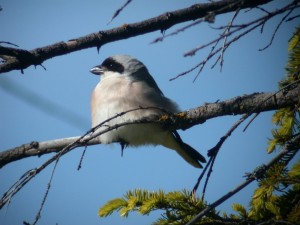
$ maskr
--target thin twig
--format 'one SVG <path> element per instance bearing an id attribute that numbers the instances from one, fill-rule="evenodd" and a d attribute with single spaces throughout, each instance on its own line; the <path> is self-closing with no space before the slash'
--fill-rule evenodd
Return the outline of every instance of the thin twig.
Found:
<path id="1" fill-rule="evenodd" d="M 291 11 L 299 7 L 299 0 L 294 2 L 272 12 L 269 12 L 265 15 L 257 19 L 245 24 L 233 25 L 229 26 L 232 30 L 230 32 L 224 33 L 217 38 L 205 44 L 195 48 L 185 53 L 183 57 L 191 56 L 195 55 L 198 51 L 203 49 L 211 45 L 216 45 L 220 40 L 224 39 L 224 40 L 233 35 L 239 32 L 243 32 L 238 35 L 234 37 L 228 42 L 224 42 L 223 46 L 215 50 L 210 52 L 207 57 L 191 69 L 187 70 L 172 78 L 169 80 L 173 80 L 178 78 L 191 72 L 200 67 L 200 68 L 195 77 L 193 82 L 197 79 L 200 73 L 202 72 L 203 68 L 207 62 L 209 60 L 218 53 L 221 52 L 221 54 L 213 65 L 212 69 L 220 59 L 222 62 L 222 50 L 224 54 L 224 52 L 231 44 L 255 29 L 259 27 L 264 25 L 267 21 L 274 17 L 287 11 Z M 228 29 L 228 25 L 226 26 L 222 26 L 215 29 Z M 282 19 L 285 20 L 286 16 Z M 212 49 L 216 49 L 213 46 Z M 276 28 L 275 31 L 276 34 Z"/>
<path id="2" fill-rule="evenodd" d="M 259 6 L 258 6 L 254 8 L 258 9 L 267 14 L 270 14 L 270 12 L 263 8 Z"/>
<path id="3" fill-rule="evenodd" d="M 124 5 L 117 10 L 116 11 L 111 19 L 107 24 L 107 25 L 111 23 L 120 13 L 120 12 L 124 10 L 125 8 L 132 0 L 127 0 Z"/>
<path id="4" fill-rule="evenodd" d="M 85 146 L 84 151 L 83 151 L 78 165 L 77 170 L 79 171 L 81 169 L 83 160 L 84 157 L 87 149 L 87 146 Z"/>
<path id="5" fill-rule="evenodd" d="M 187 29 L 199 24 L 204 21 L 203 19 L 200 19 L 196 20 L 196 21 L 189 24 L 181 28 L 180 28 L 173 32 L 169 34 L 165 35 L 164 35 L 160 37 L 155 38 L 151 43 L 150 41 L 150 44 L 154 44 L 158 42 L 162 42 L 165 38 L 176 35 L 181 32 L 183 32 Z"/>
<path id="6" fill-rule="evenodd" d="M 227 42 L 225 46 L 223 47 L 221 47 L 214 51 L 210 51 L 212 52 L 201 62 L 197 65 L 201 66 L 200 70 L 199 71 L 195 77 L 193 81 L 194 83 L 202 71 L 204 66 L 207 62 L 209 60 L 223 49 L 226 48 L 227 48 L 233 43 L 240 39 L 240 38 L 244 36 L 262 24 L 258 24 L 253 27 L 252 27 L 241 34 L 234 37 L 231 41 Z M 218 41 L 221 40 L 220 38 Z"/>
<path id="7" fill-rule="evenodd" d="M 0 44 L 6 44 L 11 45 L 16 47 L 20 47 L 19 46 L 13 43 L 5 41 L 0 41 Z"/>
<path id="8" fill-rule="evenodd" d="M 226 50 L 228 46 L 226 45 L 227 41 L 227 34 L 232 26 L 232 24 L 234 20 L 238 14 L 239 12 L 239 8 L 235 13 L 231 20 L 226 27 L 222 35 L 221 36 L 224 40 L 223 44 L 223 48 L 220 49 L 221 53 L 219 57 L 218 57 L 216 61 L 211 68 L 214 68 L 215 66 L 221 58 L 220 65 L 220 69 L 222 70 L 224 58 L 225 49 Z M 206 59 L 201 62 L 202 64 L 194 79 L 193 80 L 194 83 L 202 71 L 204 67 L 211 57 L 207 57 Z M 210 52 L 208 55 L 208 56 L 212 55 L 212 54 L 214 50 L 217 46 L 220 40 L 221 42 L 222 38 L 220 38 L 220 39 L 216 41 L 214 46 L 212 47 Z"/>
<path id="9" fill-rule="evenodd" d="M 230 33 L 230 29 L 233 23 L 233 22 L 239 13 L 240 9 L 238 9 L 233 16 L 227 27 L 224 32 L 224 36 L 225 36 L 223 44 L 223 46 L 220 57 L 220 70 L 222 71 L 223 64 L 224 60 L 224 56 L 225 50 L 228 49 L 224 46 L 226 46 L 228 36 L 226 35 L 229 31 Z"/>
<path id="10" fill-rule="evenodd" d="M 198 178 L 197 182 L 196 183 L 193 188 L 192 194 L 195 194 L 203 177 L 205 174 L 208 168 L 212 162 L 212 157 L 210 157 L 209 160 L 205 166 L 205 167 L 202 171 L 199 177 Z M 204 198 L 202 195 L 202 199 Z"/>
<path id="11" fill-rule="evenodd" d="M 287 19 L 285 22 L 289 22 L 300 17 L 300 15 L 295 15 L 297 16 L 293 16 Z"/>
<path id="12" fill-rule="evenodd" d="M 208 155 L 210 158 L 207 164 L 202 172 L 199 177 L 193 189 L 193 193 L 195 193 L 196 192 L 203 177 L 207 169 L 209 168 L 208 174 L 205 182 L 202 194 L 202 199 L 204 199 L 205 192 L 208 181 L 210 176 L 212 172 L 213 165 L 217 155 L 221 147 L 225 141 L 232 133 L 243 121 L 247 119 L 249 115 L 248 114 L 244 114 L 239 120 L 239 121 L 234 124 L 227 132 L 224 136 L 220 138 L 219 142 L 212 148 L 209 150 L 208 151 Z"/>
<path id="13" fill-rule="evenodd" d="M 282 24 L 286 19 L 294 10 L 296 8 L 292 8 L 286 15 L 282 17 L 280 21 L 277 25 L 268 44 L 264 47 L 260 49 L 259 50 L 259 51 L 263 51 L 265 50 L 272 45 L 274 39 L 276 34 L 277 33 L 279 29 Z"/>
<path id="14" fill-rule="evenodd" d="M 173 32 L 167 35 L 163 35 L 162 37 L 159 37 L 155 39 L 151 42 L 151 44 L 156 43 L 162 41 L 166 38 L 177 34 L 186 30 L 205 21 L 209 23 L 214 23 L 215 19 L 215 15 L 221 12 L 227 8 L 228 7 L 233 7 L 236 5 L 240 5 L 242 1 L 241 0 L 232 3 L 221 8 L 212 12 L 208 12 L 207 15 L 200 19 L 196 21 Z"/>
<path id="15" fill-rule="evenodd" d="M 170 79 L 170 81 L 174 80 L 181 76 L 186 75 L 186 74 L 191 72 L 199 67 L 201 67 L 200 68 L 193 81 L 194 82 L 198 77 L 207 61 L 209 60 L 219 52 L 222 50 L 222 47 L 218 48 L 219 49 L 214 50 L 216 48 L 214 47 L 211 48 L 215 51 L 211 51 L 210 52 L 206 58 L 191 69 L 180 74 L 175 77 Z M 231 41 L 227 42 L 226 46 L 225 46 L 226 48 L 234 42 L 236 41 L 243 36 L 247 34 L 259 26 L 261 25 L 259 24 L 253 27 L 252 27 L 241 34 L 233 38 Z M 216 39 L 216 40 L 209 43 L 200 47 L 199 47 L 198 51 L 199 50 L 208 46 L 215 43 L 215 46 L 216 46 L 217 43 L 224 38 L 221 34 L 220 38 Z M 188 52 L 190 53 L 187 53 L 183 56 L 187 56 L 189 54 L 196 54 L 192 52 Z M 228 33 L 233 33 L 231 32 L 230 32 Z M 194 51 L 193 49 L 192 51 Z"/>
<path id="16" fill-rule="evenodd" d="M 227 36 L 231 36 L 231 35 L 236 33 L 248 27 L 258 23 L 261 25 L 265 23 L 267 21 L 275 16 L 283 13 L 289 10 L 299 7 L 300 6 L 295 5 L 295 3 L 291 3 L 282 8 L 276 10 L 266 15 L 259 18 L 248 23 L 231 26 L 237 28 L 235 29 L 234 29 L 230 32 L 227 33 Z M 189 51 L 184 54 L 184 57 L 189 56 L 195 55 L 196 52 L 213 44 L 221 39 L 225 38 L 221 35 L 221 36 L 205 44 L 195 48 Z M 228 25 L 224 26 L 222 26 L 217 29 L 223 29 L 227 27 Z M 297 0 L 296 5 L 298 2 Z"/>
<path id="17" fill-rule="evenodd" d="M 257 117 L 260 113 L 255 113 L 253 117 L 251 119 L 247 124 L 243 130 L 244 133 L 250 125 Z"/>
<path id="18" fill-rule="evenodd" d="M 300 82 L 300 80 L 297 80 L 281 88 L 277 91 L 271 96 L 267 97 L 264 101 L 260 103 L 260 105 L 267 101 L 271 98 L 277 94 L 286 90 L 289 90 L 295 88 L 295 85 Z M 257 113 L 255 113 L 255 115 L 253 117 L 245 127 L 243 130 L 244 133 L 249 126 L 260 113 L 260 112 Z M 253 112 L 251 113 L 253 113 L 255 109 L 251 111 Z M 300 71 L 296 71 L 295 74 L 298 72 Z"/>
<path id="19" fill-rule="evenodd" d="M 174 77 L 169 79 L 169 81 L 172 81 L 176 79 L 189 73 L 193 71 L 198 68 L 201 64 L 202 63 L 200 63 L 196 65 L 190 69 L 181 73 Z"/>
<path id="20" fill-rule="evenodd" d="M 203 188 L 201 197 L 202 199 L 202 201 L 204 201 L 206 190 L 208 183 L 210 177 L 212 173 L 214 164 L 216 159 L 217 154 L 209 159 L 211 159 L 211 164 L 210 164 L 208 172 L 206 178 Z"/>
<path id="21" fill-rule="evenodd" d="M 53 168 L 51 174 L 47 187 L 46 191 L 41 204 L 39 209 L 36 215 L 35 220 L 33 224 L 34 225 L 37 223 L 41 216 L 41 213 L 47 198 L 50 190 L 51 185 L 54 175 L 56 169 L 58 164 L 59 158 L 57 158 Z"/>

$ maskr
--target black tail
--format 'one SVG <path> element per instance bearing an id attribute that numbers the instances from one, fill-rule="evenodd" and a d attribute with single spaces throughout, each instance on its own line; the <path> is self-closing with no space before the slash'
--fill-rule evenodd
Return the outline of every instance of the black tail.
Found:
<path id="1" fill-rule="evenodd" d="M 205 157 L 189 145 L 183 142 L 177 131 L 174 131 L 173 134 L 174 137 L 180 147 L 181 148 L 175 149 L 178 154 L 182 157 L 189 163 L 195 167 L 198 168 L 203 168 L 201 164 L 201 163 L 205 163 L 206 161 Z"/>

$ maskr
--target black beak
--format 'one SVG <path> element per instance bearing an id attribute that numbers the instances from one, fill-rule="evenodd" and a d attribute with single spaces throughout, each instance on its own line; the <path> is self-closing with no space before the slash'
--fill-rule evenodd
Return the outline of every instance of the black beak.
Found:
<path id="1" fill-rule="evenodd" d="M 97 66 L 93 67 L 91 70 L 90 68 L 90 72 L 96 75 L 102 75 L 104 72 L 103 68 L 100 66 Z"/>

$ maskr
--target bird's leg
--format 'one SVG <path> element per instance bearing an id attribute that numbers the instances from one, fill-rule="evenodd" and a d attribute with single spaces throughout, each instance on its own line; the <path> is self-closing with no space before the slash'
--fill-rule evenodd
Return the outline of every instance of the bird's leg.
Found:
<path id="1" fill-rule="evenodd" d="M 124 149 L 128 146 L 128 142 L 124 141 L 125 140 L 120 139 L 121 151 L 121 157 L 123 157 L 123 155 Z"/>

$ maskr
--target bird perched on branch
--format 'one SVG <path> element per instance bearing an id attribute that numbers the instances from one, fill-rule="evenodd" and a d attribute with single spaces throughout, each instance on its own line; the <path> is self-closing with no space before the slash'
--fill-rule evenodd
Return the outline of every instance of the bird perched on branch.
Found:
<path id="1" fill-rule="evenodd" d="M 179 111 L 177 105 L 170 98 L 165 97 L 143 63 L 133 57 L 126 55 L 114 55 L 104 60 L 101 65 L 93 67 L 90 72 L 96 75 L 100 75 L 100 81 L 92 93 L 91 100 L 91 107 L 92 127 L 95 127 L 106 120 L 109 120 L 94 132 L 100 132 L 114 125 L 130 121 L 134 121 L 154 116 L 158 117 L 168 112 L 174 113 Z M 117 142 L 121 143 L 122 151 L 125 146 L 156 145 L 161 145 L 174 150 L 184 159 L 193 166 L 198 168 L 202 168 L 201 163 L 206 162 L 205 158 L 193 148 L 182 141 L 177 131 L 172 131 L 164 129 L 161 125 L 153 123 L 143 123 L 139 124 L 133 124 L 122 126 L 100 135 L 98 137 L 101 143 L 106 144 Z"/>

